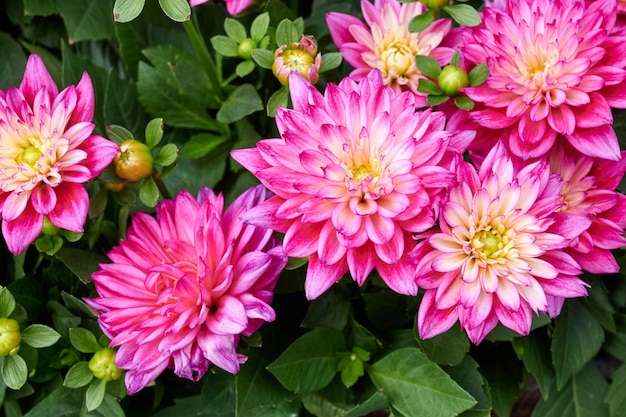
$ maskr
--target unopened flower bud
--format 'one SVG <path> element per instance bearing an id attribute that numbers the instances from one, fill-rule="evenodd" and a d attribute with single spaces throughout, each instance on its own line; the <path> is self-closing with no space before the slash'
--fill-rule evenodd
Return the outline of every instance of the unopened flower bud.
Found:
<path id="1" fill-rule="evenodd" d="M 250 38 L 245 38 L 238 46 L 238 54 L 240 58 L 248 60 L 252 58 L 252 50 L 258 47 L 258 43 L 254 39 Z"/>
<path id="2" fill-rule="evenodd" d="M 116 173 L 119 177 L 132 181 L 137 181 L 152 174 L 153 170 L 153 158 L 150 149 L 143 143 L 133 139 L 129 139 L 120 144 L 120 151 L 113 159 Z"/>
<path id="3" fill-rule="evenodd" d="M 288 45 L 283 45 L 275 51 L 275 59 L 272 68 L 274 74 L 283 85 L 288 85 L 289 74 L 294 71 L 297 71 L 313 85 L 319 80 L 319 68 L 321 67 L 322 59 L 321 53 L 318 53 L 316 42 L 312 39 L 303 35 L 300 42 L 294 42 Z"/>
<path id="4" fill-rule="evenodd" d="M 110 381 L 120 379 L 122 376 L 123 372 L 115 363 L 115 351 L 110 348 L 104 348 L 94 353 L 88 364 L 89 368 L 93 373 L 96 378 L 106 381 Z"/>
<path id="5" fill-rule="evenodd" d="M 19 326 L 19 324 L 16 320 L 8 318 L 0 318 L 0 356 L 6 356 L 8 355 L 13 356 L 19 352 L 21 337 Z"/>
<path id="6" fill-rule="evenodd" d="M 438 10 L 448 3 L 448 0 L 419 0 L 421 3 L 429 9 Z"/>
<path id="7" fill-rule="evenodd" d="M 456 94 L 463 88 L 468 86 L 469 82 L 468 75 L 466 71 L 454 65 L 445 66 L 439 75 L 438 80 L 440 89 L 447 95 L 451 96 Z"/>
<path id="8" fill-rule="evenodd" d="M 44 219 L 42 229 L 42 233 L 49 236 L 54 236 L 58 234 L 59 228 L 52 223 L 48 218 L 48 217 L 44 216 Z"/>

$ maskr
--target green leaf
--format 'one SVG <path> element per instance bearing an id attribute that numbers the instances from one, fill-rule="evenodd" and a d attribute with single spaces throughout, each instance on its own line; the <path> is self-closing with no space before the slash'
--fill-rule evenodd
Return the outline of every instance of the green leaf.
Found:
<path id="1" fill-rule="evenodd" d="M 100 379 L 96 379 L 87 389 L 85 399 L 86 407 L 88 411 L 92 411 L 99 407 L 102 402 L 104 398 L 106 386 L 106 381 Z"/>
<path id="2" fill-rule="evenodd" d="M 139 191 L 139 197 L 143 204 L 149 207 L 155 207 L 158 201 L 159 197 L 159 191 L 155 181 L 152 177 L 147 177 L 142 184 Z"/>
<path id="3" fill-rule="evenodd" d="M 421 92 L 433 95 L 442 95 L 443 91 L 432 81 L 428 79 L 424 78 L 420 78 L 418 82 L 418 91 Z"/>
<path id="4" fill-rule="evenodd" d="M 308 412 L 316 416 L 331 417 L 343 417 L 348 410 L 344 405 L 335 403 L 319 393 L 310 393 L 302 395 L 302 403 Z"/>
<path id="5" fill-rule="evenodd" d="M 247 35 L 245 27 L 240 22 L 235 19 L 231 18 L 226 18 L 224 21 L 224 29 L 228 37 L 234 40 L 235 42 L 240 43 L 246 39 Z"/>
<path id="6" fill-rule="evenodd" d="M 151 151 L 161 140 L 163 136 L 163 118 L 155 118 L 150 121 L 146 126 L 145 131 L 145 136 L 146 144 Z"/>
<path id="7" fill-rule="evenodd" d="M 588 290 L 588 297 L 582 298 L 580 301 L 584 306 L 596 319 L 602 326 L 605 329 L 611 332 L 616 332 L 616 326 L 614 318 L 615 310 L 612 306 L 609 296 L 609 292 L 600 276 L 589 276 L 585 278 L 587 282 L 591 286 Z"/>
<path id="8" fill-rule="evenodd" d="M 193 136 L 184 144 L 178 158 L 200 158 L 216 148 L 227 140 L 225 136 L 206 133 L 202 133 Z"/>
<path id="9" fill-rule="evenodd" d="M 78 327 L 81 322 L 81 318 L 72 314 L 69 310 L 59 303 L 55 301 L 49 301 L 48 306 L 52 312 L 52 319 L 55 329 L 65 338 L 69 338 L 69 329 L 74 327 Z"/>
<path id="10" fill-rule="evenodd" d="M 259 95 L 255 87 L 250 84 L 243 84 L 236 89 L 230 94 L 220 109 L 217 114 L 217 120 L 222 123 L 232 123 L 245 117 L 255 112 L 263 109 L 263 104 Z"/>
<path id="11" fill-rule="evenodd" d="M 518 395 L 523 382 L 525 372 L 521 362 L 518 359 L 510 344 L 506 343 L 495 344 L 481 360 L 480 364 L 480 368 L 483 375 L 487 380 L 489 384 L 492 399 L 491 404 L 496 414 L 500 416 L 508 416 L 511 412 L 514 402 Z"/>
<path id="12" fill-rule="evenodd" d="M 550 388 L 553 382 L 554 376 L 554 370 L 549 351 L 550 342 L 545 332 L 533 332 L 529 335 L 512 339 L 513 346 L 517 354 L 522 360 L 526 368 L 533 376 L 541 392 L 544 399 L 548 398 Z"/>
<path id="13" fill-rule="evenodd" d="M 159 153 L 155 159 L 154 158 L 154 163 L 158 164 L 162 166 L 167 166 L 171 165 L 176 161 L 178 154 L 178 149 L 175 144 L 170 143 L 165 145 L 160 149 Z"/>
<path id="14" fill-rule="evenodd" d="M 12 86 L 16 86 L 20 84 L 23 77 L 27 59 L 21 46 L 10 36 L 0 31 L 0 54 L 3 58 L 0 62 L 0 89 L 5 90 Z"/>
<path id="15" fill-rule="evenodd" d="M 15 308 L 16 304 L 14 296 L 11 293 L 5 286 L 0 289 L 0 318 L 4 318 L 8 317 L 12 313 Z"/>
<path id="16" fill-rule="evenodd" d="M 278 107 L 287 107 L 289 100 L 289 89 L 287 86 L 283 86 L 275 91 L 269 99 L 267 105 L 266 112 L 269 117 L 274 117 L 276 113 Z M 307 259 L 303 258 L 306 263 Z"/>
<path id="17" fill-rule="evenodd" d="M 263 39 L 266 34 L 269 27 L 270 17 L 268 12 L 265 12 L 258 15 L 254 20 L 251 25 L 250 30 L 250 37 L 257 42 L 259 42 Z"/>
<path id="18" fill-rule="evenodd" d="M 109 258 L 96 252 L 73 248 L 64 247 L 55 253 L 55 257 L 63 262 L 67 268 L 73 272 L 83 283 L 89 283 L 92 281 L 91 274 L 99 270 L 100 268 L 99 264 L 108 262 Z"/>
<path id="19" fill-rule="evenodd" d="M 376 411 L 386 409 L 388 406 L 388 402 L 382 390 L 377 390 L 366 400 L 362 404 L 358 405 L 347 412 L 343 417 L 358 417 L 367 415 L 372 414 Z"/>
<path id="20" fill-rule="evenodd" d="M 333 287 L 310 303 L 308 311 L 300 326 L 305 328 L 326 327 L 332 327 L 341 330 L 346 327 L 351 309 L 351 305 L 350 301 L 342 291 L 336 287 Z"/>
<path id="21" fill-rule="evenodd" d="M 241 78 L 242 78 L 248 75 L 253 72 L 256 67 L 254 61 L 250 60 L 246 60 L 239 63 L 236 68 L 236 74 Z"/>
<path id="22" fill-rule="evenodd" d="M 489 76 L 489 71 L 486 63 L 481 63 L 481 64 L 473 68 L 468 75 L 469 86 L 476 86 L 482 84 Z"/>
<path id="23" fill-rule="evenodd" d="M 32 324 L 21 331 L 21 338 L 23 342 L 35 348 L 42 348 L 54 345 L 59 340 L 61 335 L 53 329 L 47 326 L 40 324 Z"/>
<path id="24" fill-rule="evenodd" d="M 66 306 L 72 313 L 80 315 L 86 318 L 94 319 L 96 317 L 91 309 L 87 305 L 84 301 L 76 297 L 69 293 L 62 291 L 61 296 Z"/>
<path id="25" fill-rule="evenodd" d="M 318 328 L 303 335 L 294 342 L 273 362 L 267 368 L 285 387 L 297 393 L 314 392 L 328 385 L 337 373 L 338 360 L 335 353 L 346 350 L 344 338 L 339 331 L 333 328 Z"/>
<path id="26" fill-rule="evenodd" d="M 96 338 L 92 332 L 83 328 L 78 327 L 74 328 L 69 328 L 69 338 L 71 343 L 74 348 L 83 353 L 94 353 L 102 349 L 102 346 L 98 342 Z"/>
<path id="27" fill-rule="evenodd" d="M 226 57 L 238 57 L 238 45 L 236 41 L 226 36 L 220 35 L 216 35 L 211 38 L 211 44 L 216 51 L 220 54 Z"/>
<path id="28" fill-rule="evenodd" d="M 191 9 L 187 0 L 159 0 L 159 4 L 166 15 L 171 19 L 177 22 L 183 22 L 189 20 L 191 15 Z"/>
<path id="29" fill-rule="evenodd" d="M 5 356 L 2 364 L 1 373 L 4 383 L 10 388 L 14 390 L 18 390 L 26 383 L 28 376 L 28 371 L 26 363 L 23 358 L 18 355 L 9 356 Z"/>
<path id="30" fill-rule="evenodd" d="M 102 17 L 110 15 L 109 3 L 98 0 L 83 0 L 81 1 L 61 1 L 57 2 L 60 14 L 65 24 L 68 34 L 70 44 L 81 41 L 109 39 L 113 38 L 114 32 L 113 23 L 111 19 Z"/>
<path id="31" fill-rule="evenodd" d="M 322 55 L 322 63 L 319 69 L 320 74 L 321 73 L 332 70 L 337 68 L 341 65 L 342 61 L 342 56 L 340 52 L 330 52 Z"/>
<path id="32" fill-rule="evenodd" d="M 118 22 L 123 23 L 129 22 L 133 20 L 140 15 L 144 7 L 145 0 L 115 0 L 113 11 L 114 20 Z"/>
<path id="33" fill-rule="evenodd" d="M 441 66 L 439 64 L 436 60 L 429 56 L 423 55 L 417 55 L 415 58 L 416 65 L 421 73 L 426 76 L 435 79 L 437 79 L 442 70 Z"/>
<path id="34" fill-rule="evenodd" d="M 347 353 L 340 361 L 338 365 L 338 369 L 341 373 L 341 380 L 344 385 L 348 388 L 352 386 L 357 382 L 360 377 L 364 375 L 364 364 L 362 359 L 355 354 L 351 353 Z"/>
<path id="35" fill-rule="evenodd" d="M 569 378 L 580 371 L 583 367 L 600 349 L 604 340 L 604 333 L 600 324 L 578 300 L 567 300 L 563 307 L 561 314 L 556 319 L 551 347 L 552 359 L 556 372 L 557 387 L 559 390 L 564 387 Z"/>
<path id="36" fill-rule="evenodd" d="M 607 333 L 606 340 L 602 348 L 615 357 L 624 362 L 626 362 L 626 315 L 620 314 L 615 317 L 616 325 L 616 333 Z"/>
<path id="37" fill-rule="evenodd" d="M 426 355 L 418 349 L 409 347 L 395 350 L 367 368 L 369 374 L 376 387 L 383 390 L 389 401 L 390 405 L 402 415 L 407 416 L 452 417 L 472 407 L 478 402 L 455 382 L 437 365 L 429 360 Z"/>
<path id="38" fill-rule="evenodd" d="M 252 50 L 252 58 L 256 64 L 265 69 L 271 70 L 274 62 L 274 53 L 266 49 L 259 48 Z"/>
<path id="39" fill-rule="evenodd" d="M 469 111 L 473 109 L 474 105 L 474 104 L 473 100 L 466 96 L 455 96 L 454 99 L 455 106 L 459 108 L 459 109 Z"/>
<path id="40" fill-rule="evenodd" d="M 417 15 L 411 19 L 408 26 L 409 32 L 415 33 L 416 32 L 420 32 L 426 29 L 435 19 L 435 15 L 434 11 L 429 9 L 424 13 L 420 15 Z"/>
<path id="41" fill-rule="evenodd" d="M 481 22 L 481 18 L 479 13 L 472 6 L 465 4 L 444 5 L 443 9 L 449 16 L 459 24 L 465 26 L 470 26 L 470 27 L 479 25 Z"/>
<path id="42" fill-rule="evenodd" d="M 535 408 L 532 415 L 534 417 L 607 417 L 608 413 L 608 407 L 603 401 L 608 392 L 609 388 L 607 382 L 594 366 L 593 364 L 587 363 L 580 372 L 576 374 L 558 391 L 555 386 L 551 389 L 549 398 L 539 402 Z M 623 391 L 620 395 L 623 397 Z"/>
<path id="43" fill-rule="evenodd" d="M 620 417 L 626 415 L 626 396 L 624 396 L 624 392 L 626 392 L 626 364 L 622 364 L 611 376 L 612 380 L 606 395 L 605 401 L 608 405 L 610 417 Z"/>
<path id="44" fill-rule="evenodd" d="M 440 365 L 454 366 L 462 362 L 465 356 L 469 351 L 470 347 L 470 343 L 466 333 L 460 330 L 459 326 L 456 326 L 446 332 L 429 339 L 424 339 L 416 338 L 422 350 L 428 357 L 432 361 Z"/>
<path id="45" fill-rule="evenodd" d="M 42 283 L 38 280 L 29 276 L 16 280 L 9 284 L 8 288 L 16 303 L 25 308 L 28 313 L 28 319 L 31 323 L 37 320 L 41 310 L 46 308 L 41 301 L 47 298 L 47 290 Z"/>
<path id="46" fill-rule="evenodd" d="M 430 95 L 427 97 L 427 101 L 430 106 L 436 106 L 444 103 L 450 99 L 450 97 L 445 95 Z"/>
<path id="47" fill-rule="evenodd" d="M 491 399 L 489 393 L 489 388 L 487 382 L 478 370 L 479 366 L 477 362 L 470 356 L 466 355 L 462 362 L 452 367 L 448 367 L 444 368 L 449 375 L 478 402 L 470 409 L 459 415 L 462 417 L 488 417 L 492 416 L 491 409 Z"/>
<path id="48" fill-rule="evenodd" d="M 31 16 L 49 16 L 58 13 L 57 5 L 55 1 L 45 0 L 24 0 L 24 15 Z"/>
<path id="49" fill-rule="evenodd" d="M 84 386 L 91 382 L 94 377 L 93 373 L 89 368 L 88 361 L 81 361 L 74 364 L 68 371 L 66 375 L 64 380 L 63 385 L 69 388 L 79 388 Z"/>
<path id="50" fill-rule="evenodd" d="M 302 31 L 298 29 L 296 25 L 291 21 L 287 19 L 283 19 L 279 24 L 276 30 L 276 42 L 279 47 L 283 45 L 288 45 L 294 42 L 300 42 L 302 35 Z"/>
<path id="51" fill-rule="evenodd" d="M 115 142 L 119 145 L 126 140 L 131 139 L 135 139 L 132 133 L 124 127 L 116 125 L 111 125 L 106 127 L 105 131 L 106 131 L 107 138 Z"/>

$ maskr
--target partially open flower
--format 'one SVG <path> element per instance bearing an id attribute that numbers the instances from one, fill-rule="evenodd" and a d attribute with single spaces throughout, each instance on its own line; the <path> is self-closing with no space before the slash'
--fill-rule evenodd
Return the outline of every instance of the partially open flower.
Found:
<path id="1" fill-rule="evenodd" d="M 129 139 L 120 144 L 120 152 L 114 158 L 115 171 L 119 177 L 132 181 L 137 181 L 152 174 L 153 170 L 153 158 L 150 149 L 143 143 L 133 139 Z"/>
<path id="2" fill-rule="evenodd" d="M 19 326 L 19 324 L 16 320 L 8 318 L 0 318 L 0 356 L 14 355 L 19 352 L 21 337 Z"/>
<path id="3" fill-rule="evenodd" d="M 322 59 L 321 53 L 318 53 L 317 44 L 312 38 L 303 35 L 300 42 L 294 42 L 288 45 L 283 45 L 275 51 L 275 59 L 272 68 L 273 73 L 283 85 L 288 85 L 289 73 L 296 71 L 312 84 L 315 84 L 319 78 L 319 68 L 321 67 Z"/>

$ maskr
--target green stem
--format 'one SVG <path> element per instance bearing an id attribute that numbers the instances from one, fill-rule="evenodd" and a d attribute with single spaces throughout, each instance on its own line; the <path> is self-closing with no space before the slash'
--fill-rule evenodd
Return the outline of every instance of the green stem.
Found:
<path id="1" fill-rule="evenodd" d="M 152 175 L 152 177 L 155 182 L 159 191 L 165 200 L 166 199 L 172 199 L 171 193 L 170 193 L 162 179 L 160 178 L 159 174 L 155 171 Z"/>
<path id="2" fill-rule="evenodd" d="M 216 65 L 203 39 L 198 32 L 192 20 L 183 21 L 183 25 L 188 36 L 202 66 L 205 70 L 209 78 L 209 82 L 213 86 L 215 94 L 222 100 L 224 100 L 223 90 L 218 86 L 220 85 Z"/>

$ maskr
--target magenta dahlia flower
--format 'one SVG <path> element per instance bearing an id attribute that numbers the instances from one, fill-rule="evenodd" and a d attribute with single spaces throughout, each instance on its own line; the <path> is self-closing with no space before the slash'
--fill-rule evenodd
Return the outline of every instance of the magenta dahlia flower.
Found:
<path id="1" fill-rule="evenodd" d="M 564 251 L 573 237 L 577 236 L 590 225 L 585 217 L 561 214 L 556 211 L 564 205 L 560 200 L 561 180 L 555 175 L 550 175 L 548 163 L 541 161 L 528 164 L 517 173 L 504 147 L 500 143 L 487 156 L 478 172 L 468 163 L 461 161 L 458 172 L 458 184 L 453 187 L 439 217 L 439 229 L 418 236 L 421 240 L 411 254 L 416 263 L 416 283 L 426 290 L 418 312 L 419 337 L 428 338 L 446 331 L 458 320 L 474 343 L 479 343 L 499 322 L 523 335 L 529 333 L 533 313 L 547 312 L 555 316 L 560 310 L 563 298 L 587 295 L 585 283 L 575 276 L 582 272 L 575 260 Z"/>
<path id="2" fill-rule="evenodd" d="M 346 61 L 356 69 L 349 75 L 358 82 L 374 69 L 380 70 L 386 85 L 393 87 L 396 91 L 411 90 L 418 98 L 417 107 L 427 107 L 426 95 L 417 91 L 419 79 L 424 77 L 415 64 L 415 55 L 424 55 L 432 57 L 442 65 L 448 64 L 454 52 L 453 48 L 443 46 L 444 39 L 451 29 L 451 19 L 438 19 L 422 32 L 410 33 L 407 26 L 412 18 L 427 11 L 421 2 L 401 3 L 396 0 L 375 0 L 373 4 L 368 0 L 361 0 L 361 6 L 366 24 L 354 16 L 335 12 L 327 13 L 326 20 L 331 36 Z"/>
<path id="3" fill-rule="evenodd" d="M 411 234 L 426 230 L 434 224 L 436 212 L 445 187 L 453 184 L 454 176 L 447 168 L 440 166 L 452 135 L 444 130 L 445 119 L 442 114 L 428 111 L 416 112 L 414 95 L 407 91 L 398 95 L 389 87 L 384 87 L 379 71 L 374 71 L 359 83 L 346 77 L 339 85 L 329 84 L 323 95 L 296 73 L 290 75 L 290 88 L 294 109 L 279 108 L 276 119 L 281 138 L 261 140 L 254 149 L 234 150 L 231 155 L 277 195 L 246 213 L 245 220 L 253 224 L 272 228 L 285 234 L 283 243 L 287 256 L 309 258 L 306 279 L 306 295 L 310 300 L 318 297 L 348 270 L 356 282 L 361 286 L 374 267 L 392 290 L 404 294 L 416 294 L 417 288 L 412 277 L 413 269 L 407 255 L 414 244 Z"/>
<path id="4" fill-rule="evenodd" d="M 115 143 L 93 134 L 94 94 L 90 77 L 85 72 L 77 86 L 69 86 L 60 92 L 41 59 L 36 55 L 31 55 L 28 60 L 23 80 L 19 88 L 12 87 L 6 91 L 0 91 L 0 211 L 2 218 L 2 232 L 10 251 L 15 254 L 20 253 L 32 243 L 41 232 L 45 216 L 55 226 L 75 232 L 82 232 L 89 205 L 89 197 L 83 184 L 97 176 L 112 160 L 119 150 Z"/>
<path id="5" fill-rule="evenodd" d="M 547 155 L 551 171 L 561 177 L 563 181 L 561 192 L 564 205 L 557 210 L 561 212 L 582 216 L 591 219 L 589 227 L 571 242 L 567 252 L 574 257 L 584 270 L 596 274 L 617 273 L 620 268 L 610 250 L 626 247 L 626 238 L 624 238 L 624 229 L 626 225 L 626 196 L 616 190 L 626 171 L 626 151 L 622 151 L 622 158 L 618 161 L 591 158 L 581 154 L 568 146 L 557 146 Z"/>
<path id="6" fill-rule="evenodd" d="M 116 357 L 116 366 L 127 371 L 125 379 L 129 394 L 134 394 L 154 380 L 167 368 L 173 368 L 178 376 L 196 381 L 204 375 L 211 364 L 235 374 L 246 358 L 235 351 L 240 335 L 250 336 L 266 321 L 272 321 L 275 317 L 271 302 L 276 281 L 287 260 L 271 231 L 242 223 L 240 216 L 266 198 L 266 191 L 259 186 L 246 191 L 223 212 L 223 197 L 206 188 L 201 190 L 196 201 L 187 191 L 180 192 L 174 200 L 165 200 L 157 206 L 156 218 L 144 213 L 135 214 L 127 238 L 109 252 L 110 264 L 102 264 L 101 269 L 92 275 L 99 298 L 85 301 L 99 312 L 99 323 L 103 331 L 111 340 L 111 347 L 119 347 Z"/>
<path id="7" fill-rule="evenodd" d="M 483 14 L 483 23 L 477 27 L 464 29 L 462 51 L 465 59 L 476 64 L 487 63 L 491 75 L 483 85 L 464 89 L 465 93 L 478 104 L 472 114 L 473 119 L 485 128 L 501 130 L 503 139 L 514 154 L 526 159 L 545 155 L 555 142 L 557 134 L 561 134 L 580 152 L 589 156 L 616 160 L 620 159 L 620 148 L 612 124 L 611 108 L 626 108 L 626 38 L 612 33 L 616 19 L 616 0 L 598 0 L 586 5 L 585 0 L 509 0 L 504 11 L 497 7 L 485 7 Z"/>
<path id="8" fill-rule="evenodd" d="M 257 0 L 224 0 L 228 13 L 232 16 L 236 16 L 242 13 L 251 7 Z M 189 5 L 193 7 L 208 2 L 208 0 L 190 0 Z"/>

